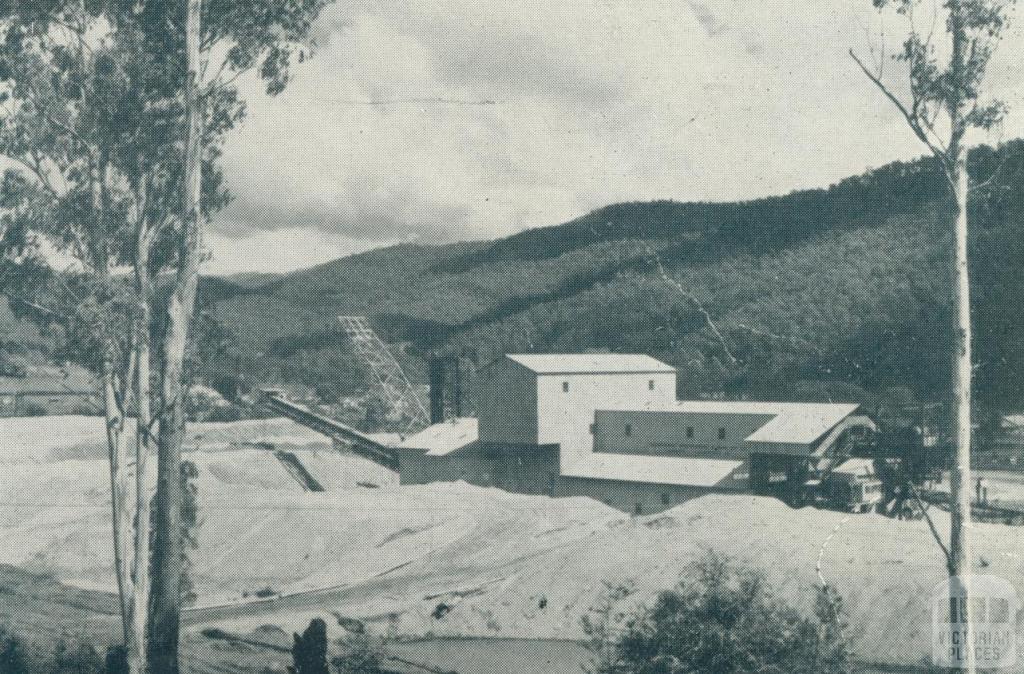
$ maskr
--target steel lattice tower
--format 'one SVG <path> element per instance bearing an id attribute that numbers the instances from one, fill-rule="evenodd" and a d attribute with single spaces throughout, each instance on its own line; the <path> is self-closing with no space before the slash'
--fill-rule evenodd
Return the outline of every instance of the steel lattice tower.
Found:
<path id="1" fill-rule="evenodd" d="M 362 316 L 339 316 L 339 320 L 351 341 L 355 352 L 369 368 L 375 384 L 393 413 L 400 419 L 408 419 L 408 429 L 421 428 L 431 424 L 428 412 L 397 361 L 387 347 L 370 326 L 367 318 Z"/>

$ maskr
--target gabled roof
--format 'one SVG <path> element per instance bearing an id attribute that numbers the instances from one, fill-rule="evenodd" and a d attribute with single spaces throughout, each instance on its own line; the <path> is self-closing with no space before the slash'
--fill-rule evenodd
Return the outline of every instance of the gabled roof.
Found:
<path id="1" fill-rule="evenodd" d="M 595 374 L 624 373 L 675 373 L 675 368 L 647 355 L 639 354 L 609 354 L 507 354 L 507 358 L 538 374 L 565 374 L 588 373 Z"/>
<path id="2" fill-rule="evenodd" d="M 730 476 L 744 464 L 740 461 L 728 460 L 603 453 L 594 452 L 590 454 L 563 470 L 562 476 L 644 483 L 708 487 L 717 486 L 740 488 L 745 485 L 745 481 L 734 481 Z"/>
<path id="3" fill-rule="evenodd" d="M 745 439 L 750 442 L 796 444 L 808 444 L 812 443 L 835 427 L 859 408 L 857 404 L 787 403 L 773 419 Z"/>
<path id="4" fill-rule="evenodd" d="M 399 448 L 410 449 L 424 449 L 427 456 L 442 456 L 458 450 L 478 441 L 478 419 L 465 417 L 434 424 L 407 438 L 399 444 Z"/>

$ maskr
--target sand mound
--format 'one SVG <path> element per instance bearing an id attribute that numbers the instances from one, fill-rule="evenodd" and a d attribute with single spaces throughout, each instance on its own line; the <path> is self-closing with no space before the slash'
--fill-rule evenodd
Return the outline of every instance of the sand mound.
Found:
<path id="1" fill-rule="evenodd" d="M 45 462 L 82 459 L 106 459 L 107 451 L 104 421 L 99 417 L 79 416 L 12 417 L 0 420 L 0 463 Z M 188 436 L 185 443 L 185 450 L 217 451 L 233 447 L 263 443 L 297 447 L 316 445 L 325 446 L 331 444 L 327 438 L 287 419 L 269 419 L 222 423 L 197 423 L 188 425 Z"/>
<path id="2" fill-rule="evenodd" d="M 201 524 L 193 577 L 203 607 L 247 601 L 258 595 L 286 596 L 274 602 L 196 611 L 188 619 L 199 625 L 217 622 L 226 629 L 244 632 L 269 623 L 300 630 L 313 615 L 361 621 L 371 629 L 391 629 L 403 634 L 468 635 L 535 638 L 580 638 L 580 620 L 609 585 L 627 584 L 636 588 L 622 608 L 651 602 L 658 591 L 675 585 L 685 565 L 711 548 L 765 570 L 779 594 L 808 606 L 820 574 L 839 589 L 851 618 L 849 632 L 861 657 L 881 662 L 916 663 L 930 653 L 929 594 L 945 574 L 942 559 L 925 524 L 810 509 L 792 510 L 776 500 L 743 495 L 703 497 L 650 517 L 632 518 L 589 499 L 522 496 L 455 483 L 402 488 L 386 481 L 387 474 L 374 464 L 326 449 L 295 451 L 329 492 L 305 493 L 268 450 L 251 448 L 215 451 L 192 452 L 200 472 Z M 20 565 L 79 585 L 112 589 L 107 472 L 102 459 L 47 461 L 38 458 L 60 448 L 58 438 L 24 439 L 32 424 L 24 422 L 16 433 L 5 427 L 5 436 L 22 437 L 21 445 L 3 445 L 7 463 L 0 475 L 0 539 L 0 562 Z M 1024 528 L 977 524 L 974 549 L 985 570 L 1024 588 Z M 288 431 L 288 423 L 246 424 L 238 429 L 220 423 L 206 430 L 206 437 L 221 444 Z M 75 441 L 96 428 L 72 416 L 60 436 Z M 949 530 L 946 515 L 935 513 L 940 530 Z M 379 488 L 356 488 L 358 482 L 380 484 Z"/>

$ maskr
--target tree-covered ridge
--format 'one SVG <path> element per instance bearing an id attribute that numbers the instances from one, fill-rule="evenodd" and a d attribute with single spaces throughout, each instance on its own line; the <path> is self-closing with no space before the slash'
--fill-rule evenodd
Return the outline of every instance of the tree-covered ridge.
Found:
<path id="1" fill-rule="evenodd" d="M 594 348 L 651 353 L 679 367 L 686 394 L 862 396 L 894 387 L 911 387 L 921 398 L 938 398 L 946 373 L 948 334 L 948 230 L 940 215 L 946 188 L 930 160 L 894 163 L 823 189 L 733 204 L 630 203 L 606 207 L 561 226 L 529 231 L 498 241 L 437 246 L 403 245 L 346 258 L 292 274 L 217 302 L 216 314 L 248 355 L 263 353 L 260 376 L 321 382 L 330 375 L 316 364 L 337 368 L 342 390 L 356 390 L 362 382 L 334 316 L 369 313 L 388 340 L 412 343 L 403 359 L 415 377 L 424 371 L 420 357 L 429 350 L 459 351 L 481 364 L 507 351 L 571 351 Z M 975 308 L 980 390 L 1010 406 L 1022 403 L 1019 383 L 1024 340 L 1015 298 L 1024 263 L 1020 222 L 1024 143 L 1015 140 L 996 151 L 984 147 L 972 153 L 972 170 L 979 181 L 997 175 L 974 205 Z M 721 332 L 734 363 L 705 324 L 692 299 L 699 301 Z"/>

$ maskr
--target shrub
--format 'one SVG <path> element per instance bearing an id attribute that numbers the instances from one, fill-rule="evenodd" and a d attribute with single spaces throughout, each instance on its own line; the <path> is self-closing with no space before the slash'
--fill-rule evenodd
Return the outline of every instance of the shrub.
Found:
<path id="1" fill-rule="evenodd" d="M 125 647 L 121 644 L 108 648 L 105 658 L 105 674 L 128 674 L 129 672 Z"/>
<path id="2" fill-rule="evenodd" d="M 30 674 L 30 672 L 22 645 L 19 639 L 14 635 L 2 627 L 0 627 L 0 672 L 7 674 Z"/>
<path id="3" fill-rule="evenodd" d="M 50 674 L 103 674 L 105 668 L 104 663 L 93 646 L 86 644 L 80 644 L 76 649 L 71 649 L 64 641 L 60 641 L 57 645 L 49 670 Z"/>
<path id="4" fill-rule="evenodd" d="M 383 645 L 380 640 L 371 638 L 364 634 L 356 634 L 345 640 L 343 644 L 345 651 L 344 655 L 334 658 L 332 664 L 337 674 L 382 674 L 386 671 L 382 665 L 381 653 L 383 649 Z"/>
<path id="5" fill-rule="evenodd" d="M 29 417 L 33 417 L 46 416 L 48 413 L 47 409 L 43 406 L 37 403 L 32 402 L 25 405 L 23 409 L 23 415 Z"/>
<path id="6" fill-rule="evenodd" d="M 327 653 L 327 630 L 325 621 L 320 618 L 314 618 L 302 635 L 294 634 L 293 657 L 295 674 L 328 674 Z"/>
<path id="7" fill-rule="evenodd" d="M 661 593 L 652 607 L 640 609 L 621 619 L 621 625 L 614 624 L 614 603 L 621 595 L 603 603 L 595 611 L 599 619 L 586 618 L 584 622 L 595 658 L 592 674 L 655 674 L 713 672 L 720 674 L 759 672 L 783 672 L 795 674 L 842 673 L 850 672 L 850 657 L 843 633 L 842 607 L 838 596 L 830 589 L 819 589 L 813 617 L 808 617 L 771 594 L 762 573 L 740 568 L 721 556 L 711 554 L 690 566 L 678 588 Z"/>

